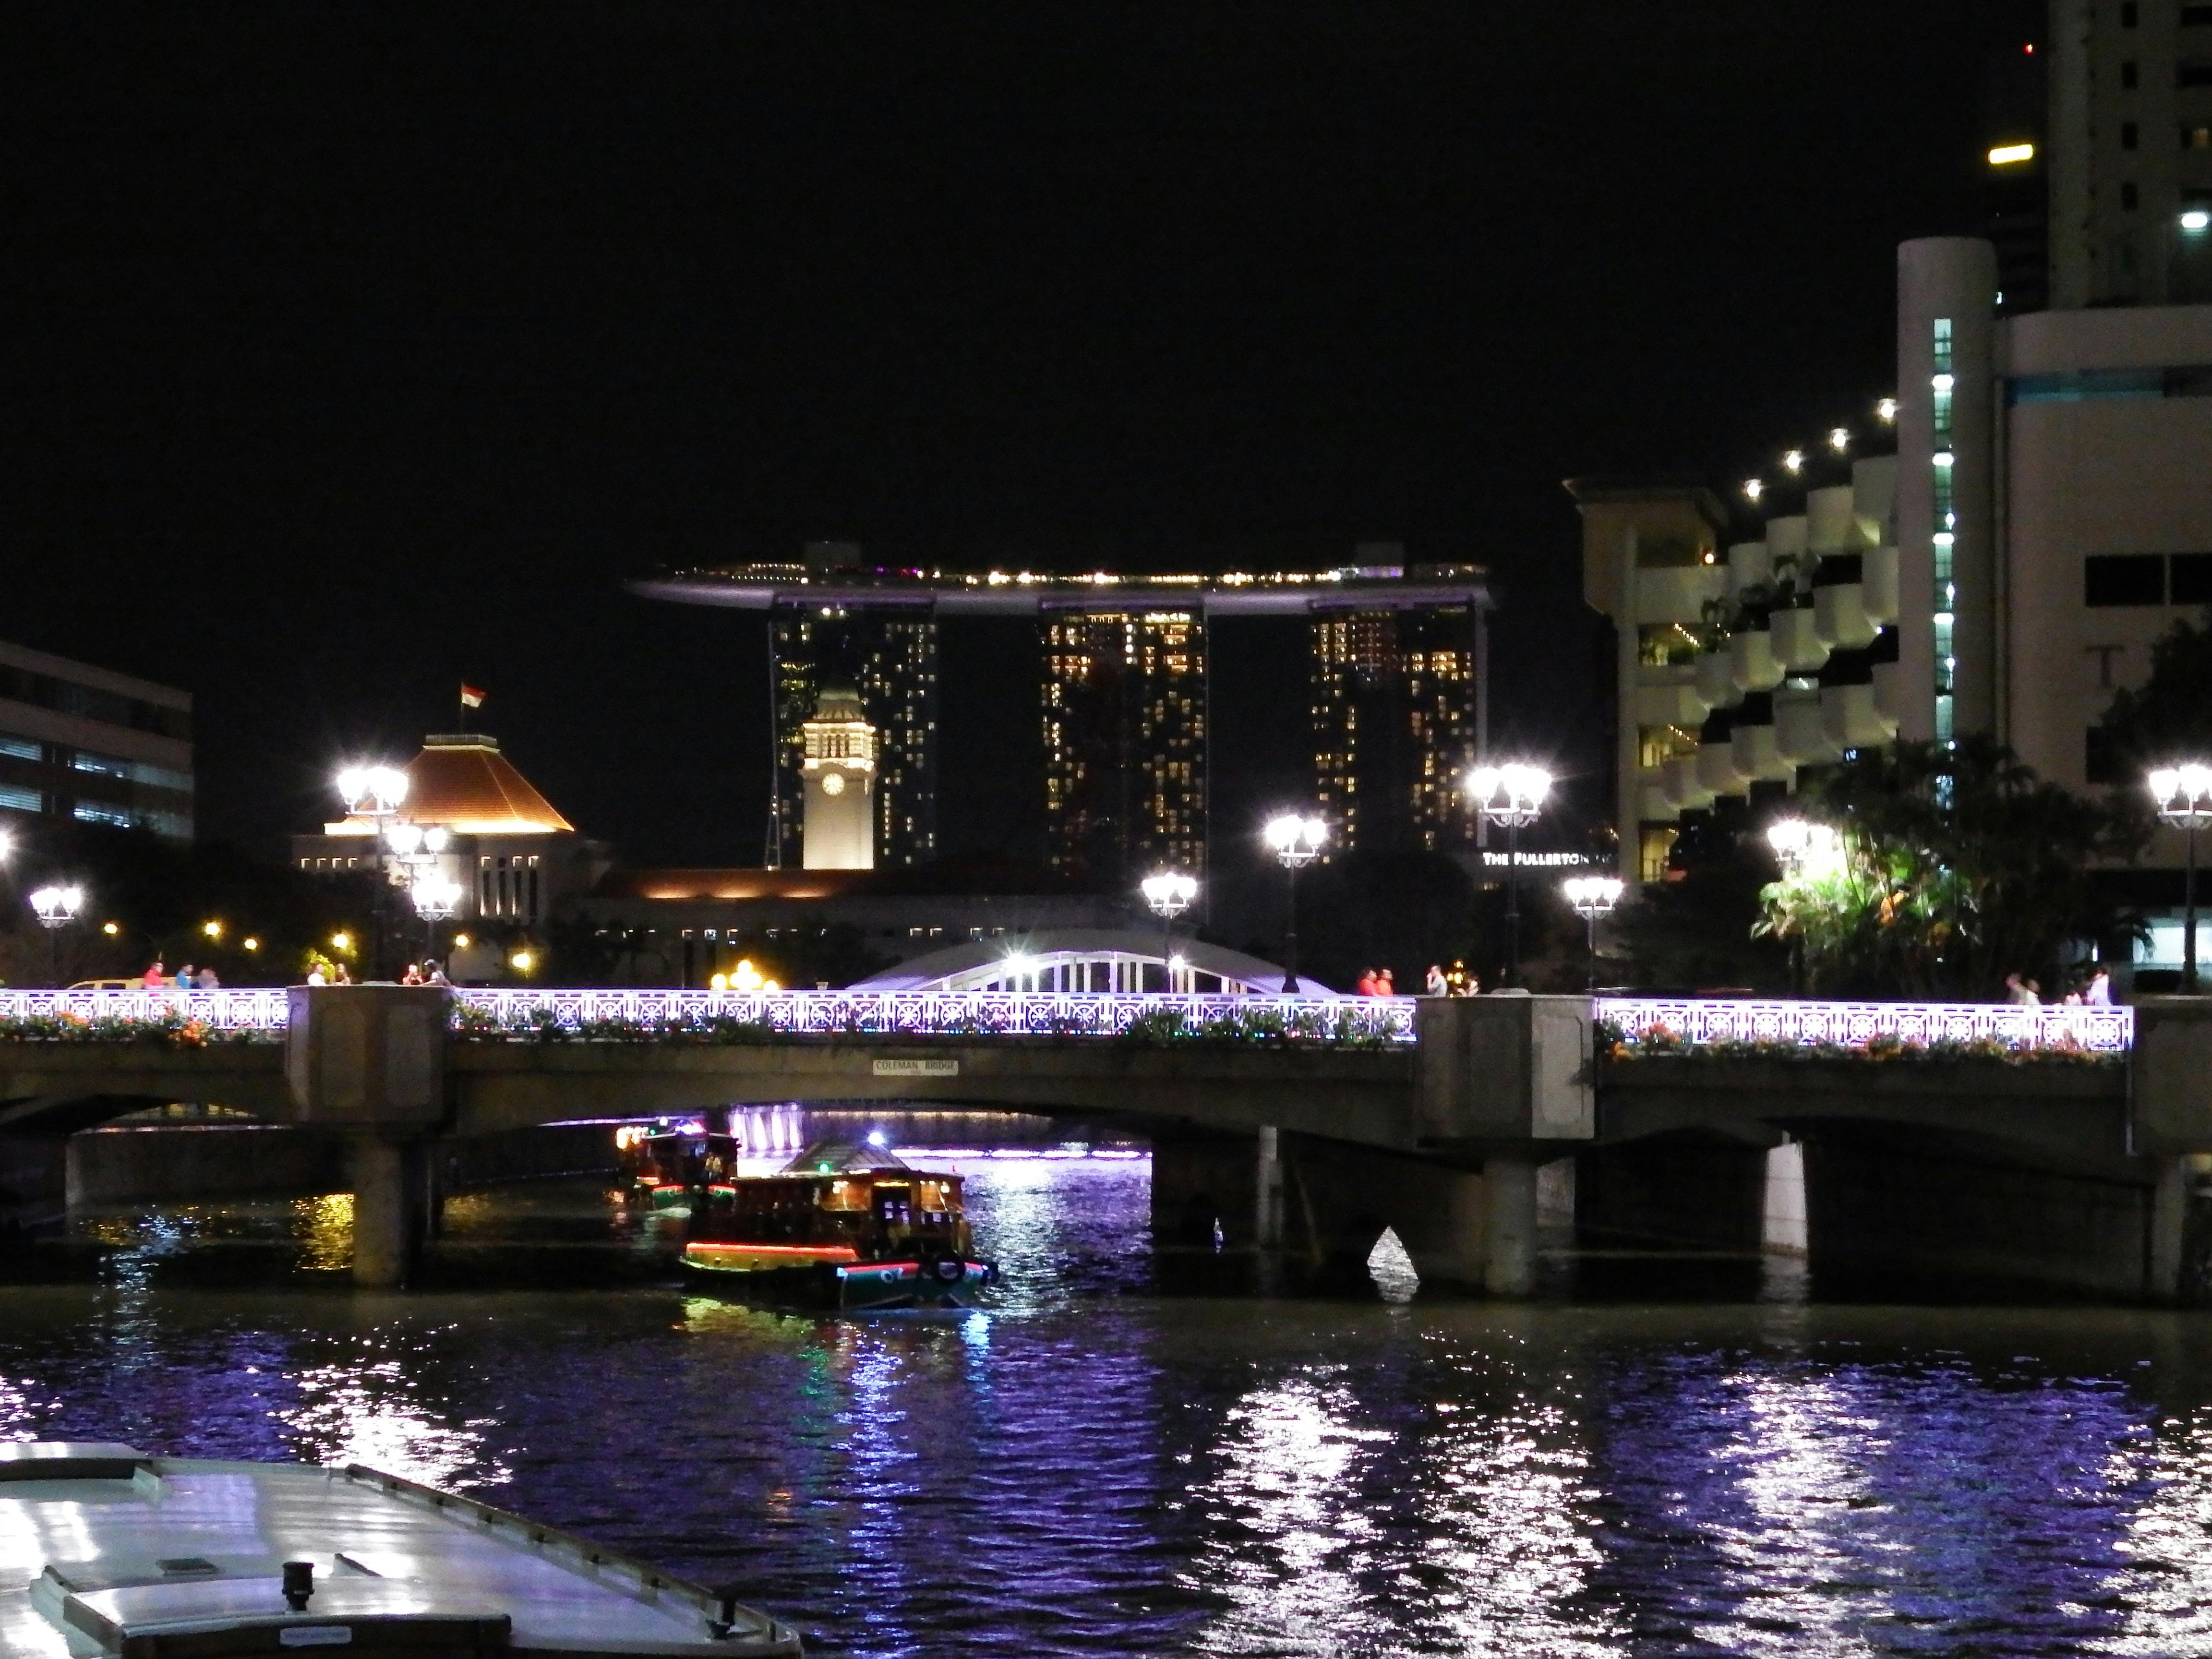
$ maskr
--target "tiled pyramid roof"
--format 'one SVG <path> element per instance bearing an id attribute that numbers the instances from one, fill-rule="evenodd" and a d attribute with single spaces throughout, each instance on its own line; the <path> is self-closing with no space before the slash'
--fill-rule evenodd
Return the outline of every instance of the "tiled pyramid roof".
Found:
<path id="1" fill-rule="evenodd" d="M 459 833 L 488 835 L 574 832 L 574 828 L 500 752 L 495 738 L 472 734 L 432 735 L 404 769 L 410 783 L 400 816 L 416 823 L 441 825 Z M 368 833 L 374 828 L 367 818 L 354 817 L 333 830 Z"/>

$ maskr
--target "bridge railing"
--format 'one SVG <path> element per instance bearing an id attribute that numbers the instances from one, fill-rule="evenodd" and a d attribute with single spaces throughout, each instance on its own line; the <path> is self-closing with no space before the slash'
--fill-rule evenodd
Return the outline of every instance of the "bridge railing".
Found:
<path id="1" fill-rule="evenodd" d="M 835 1036 L 1119 1036 L 1149 1028 L 1160 1034 L 1265 1036 L 1280 1029 L 1307 1041 L 1413 1043 L 1414 999 L 1137 994 L 816 991 L 767 993 L 617 989 L 461 989 L 455 990 L 456 1023 L 467 1029 L 528 1032 L 549 1023 L 581 1034 L 593 1028 L 696 1026 L 726 1022 L 773 1034 Z M 47 1021 L 84 1022 L 87 1036 L 98 1036 L 102 1024 L 190 1022 L 216 1031 L 278 1033 L 289 1025 L 288 992 L 282 987 L 230 990 L 0 990 L 0 1023 L 34 1026 Z"/>
<path id="2" fill-rule="evenodd" d="M 459 1007 L 491 1025 L 524 1030 L 545 1019 L 579 1031 L 603 1023 L 702 1024 L 720 1020 L 788 1035 L 939 1036 L 1118 1036 L 1150 1028 L 1164 1035 L 1170 1025 L 1191 1035 L 1245 1029 L 1258 1036 L 1276 1022 L 1305 1039 L 1413 1042 L 1413 998 L 1282 997 L 1206 994 L 1188 994 L 914 991 L 721 992 L 611 989 L 466 989 L 455 993 Z"/>
<path id="3" fill-rule="evenodd" d="M 2080 1049 L 2097 1053 L 2124 1053 L 2134 1044 L 2135 1010 L 2123 1006 L 1851 1002 L 1802 1000 L 1600 998 L 1595 1001 L 1595 1016 L 1635 1040 L 1663 1036 L 1692 1047 L 1724 1043 L 1826 1045 L 1861 1048 L 1887 1039 L 1923 1048 L 1953 1043 L 1995 1043 L 2015 1049 Z"/>
<path id="4" fill-rule="evenodd" d="M 275 1031 L 285 1029 L 289 1018 L 288 993 L 283 988 L 247 988 L 205 991 L 173 989 L 86 990 L 0 990 L 0 1021 L 32 1023 L 49 1020 L 157 1022 L 179 1019 L 220 1031 Z"/>

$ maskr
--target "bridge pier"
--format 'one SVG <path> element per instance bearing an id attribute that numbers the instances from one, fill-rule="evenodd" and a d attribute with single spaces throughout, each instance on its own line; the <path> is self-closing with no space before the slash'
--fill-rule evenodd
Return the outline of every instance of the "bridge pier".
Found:
<path id="1" fill-rule="evenodd" d="M 400 1138 L 369 1134 L 356 1138 L 349 1152 L 353 1193 L 353 1279 L 358 1288 L 397 1289 L 408 1283 L 428 1232 L 433 1143 L 423 1138 Z"/>
<path id="2" fill-rule="evenodd" d="M 286 1049 L 286 1080 L 299 1121 L 344 1130 L 354 1194 L 354 1280 L 362 1288 L 395 1289 L 407 1283 L 428 1232 L 434 1205 L 434 1134 L 449 1119 L 447 1057 L 451 994 L 442 988 L 368 986 L 291 989 Z"/>
<path id="3" fill-rule="evenodd" d="M 1283 1243 L 1284 1218 L 1283 1213 L 1284 1182 L 1279 1127 L 1264 1125 L 1258 1129 L 1255 1176 L 1255 1243 L 1261 1249 L 1279 1249 Z"/>
<path id="4" fill-rule="evenodd" d="M 1485 1159 L 1482 1174 L 1482 1286 L 1490 1295 L 1525 1298 L 1535 1290 L 1538 1255 L 1538 1161 L 1531 1157 L 1494 1155 Z"/>

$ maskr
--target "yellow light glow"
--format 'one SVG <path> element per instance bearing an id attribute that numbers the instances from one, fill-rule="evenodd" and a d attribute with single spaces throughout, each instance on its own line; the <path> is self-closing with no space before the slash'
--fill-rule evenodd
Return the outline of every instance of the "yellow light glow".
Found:
<path id="1" fill-rule="evenodd" d="M 520 950 L 513 953 L 510 958 L 510 965 L 518 972 L 527 973 L 531 970 L 534 959 L 532 953 L 526 950 Z"/>
<path id="2" fill-rule="evenodd" d="M 353 945 L 352 936 L 347 932 L 341 931 L 331 935 L 331 943 L 332 949 L 341 952 L 349 951 Z"/>
<path id="3" fill-rule="evenodd" d="M 219 939 L 223 931 L 222 924 L 216 921 L 210 921 L 204 923 L 201 930 L 204 935 L 211 939 Z"/>
<path id="4" fill-rule="evenodd" d="M 1875 411 L 1879 418 L 1886 422 L 1893 422 L 1897 417 L 1898 405 L 1894 398 L 1884 398 L 1877 401 Z"/>
<path id="5" fill-rule="evenodd" d="M 2013 144 L 1993 147 L 1988 151 L 1988 162 L 1993 166 L 2005 166 L 2023 163 L 2033 160 L 2036 153 L 2035 146 L 2031 143 L 2020 143 Z"/>
<path id="6" fill-rule="evenodd" d="M 241 941 L 242 949 L 250 951 L 258 951 L 259 942 L 257 937 L 248 936 Z"/>
<path id="7" fill-rule="evenodd" d="M 762 976 L 749 960 L 741 960 L 735 971 L 730 977 L 730 988 L 748 992 L 761 990 L 763 983 Z"/>
<path id="8" fill-rule="evenodd" d="M 717 993 L 728 989 L 728 975 L 719 971 L 710 976 L 710 988 Z"/>
<path id="9" fill-rule="evenodd" d="M 764 992 L 772 994 L 780 991 L 781 988 L 778 982 L 772 979 L 766 979 L 762 981 L 760 988 Z"/>
<path id="10" fill-rule="evenodd" d="M 112 937 L 118 936 L 121 931 L 118 924 L 112 921 L 104 925 L 102 931 L 106 934 Z"/>
<path id="11" fill-rule="evenodd" d="M 453 948 L 457 949 L 467 949 L 471 943 L 470 936 L 465 933 L 457 933 L 453 939 Z"/>

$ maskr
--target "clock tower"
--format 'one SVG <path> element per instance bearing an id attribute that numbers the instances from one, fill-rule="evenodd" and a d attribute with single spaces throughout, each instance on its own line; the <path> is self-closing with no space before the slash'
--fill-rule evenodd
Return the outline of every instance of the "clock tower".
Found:
<path id="1" fill-rule="evenodd" d="M 843 688 L 825 688 L 820 695 L 813 717 L 802 725 L 803 866 L 808 869 L 872 869 L 876 731 L 866 718 L 857 692 Z"/>

